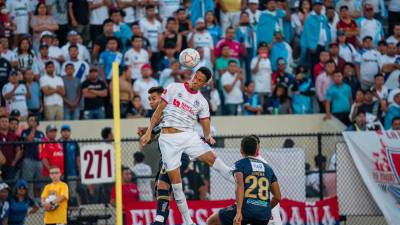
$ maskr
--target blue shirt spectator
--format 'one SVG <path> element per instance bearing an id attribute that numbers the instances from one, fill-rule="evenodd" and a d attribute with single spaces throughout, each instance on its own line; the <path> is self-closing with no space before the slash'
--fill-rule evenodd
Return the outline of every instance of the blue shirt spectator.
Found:
<path id="1" fill-rule="evenodd" d="M 304 23 L 304 27 L 303 32 L 300 39 L 300 44 L 302 48 L 307 49 L 316 50 L 317 46 L 320 45 L 327 47 L 331 41 L 330 38 L 331 37 L 330 30 L 327 19 L 321 12 L 322 3 L 318 0 L 314 1 L 318 3 L 314 5 L 314 10 L 309 14 Z M 315 10 L 318 6 L 319 8 L 318 12 Z M 326 40 L 320 40 L 324 38 Z"/>
<path id="2" fill-rule="evenodd" d="M 344 83 L 338 84 L 334 83 L 331 87 L 328 88 L 326 96 L 326 101 L 329 101 L 331 104 L 331 112 L 334 113 L 338 113 L 349 112 L 350 110 L 352 94 L 351 95 L 351 90 L 350 86 Z"/>
<path id="3" fill-rule="evenodd" d="M 315 92 L 315 88 L 313 84 L 312 79 L 308 78 L 306 74 L 305 75 L 304 67 L 301 66 L 297 69 L 296 74 L 296 80 L 291 89 L 293 95 L 292 98 L 292 103 L 293 113 L 296 114 L 305 114 L 312 113 L 313 111 L 313 106 L 312 108 L 313 103 L 312 98 L 314 96 Z"/>
<path id="4" fill-rule="evenodd" d="M 200 18 L 205 18 L 205 16 L 206 12 L 210 11 L 213 12 L 215 8 L 215 5 L 213 0 L 194 0 L 190 1 L 190 9 L 189 7 L 190 13 L 190 18 L 193 24 Z"/>
<path id="5" fill-rule="evenodd" d="M 391 128 L 393 118 L 398 117 L 400 116 L 400 90 L 398 89 L 393 91 L 395 92 L 394 94 L 393 103 L 390 105 L 385 117 L 384 124 L 385 131 Z"/>
<path id="6" fill-rule="evenodd" d="M 276 2 L 274 1 L 269 1 L 267 6 L 267 10 L 263 11 L 261 15 L 260 16 L 259 21 L 256 32 L 257 34 L 257 41 L 258 43 L 262 42 L 271 43 L 273 40 L 273 35 L 275 31 L 281 31 L 283 30 L 282 23 L 282 19 L 286 16 L 286 12 L 280 8 L 276 8 Z"/>
<path id="7" fill-rule="evenodd" d="M 10 209 L 9 213 L 8 224 L 13 225 L 24 225 L 26 217 L 28 214 L 28 210 L 31 208 L 29 212 L 29 214 L 31 214 L 35 213 L 38 209 L 38 207 L 32 199 L 28 197 L 28 190 L 27 192 L 28 185 L 26 181 L 24 180 L 18 180 L 16 183 L 16 194 L 9 199 Z"/>
<path id="8" fill-rule="evenodd" d="M 24 78 L 26 83 L 26 87 L 27 87 L 31 95 L 31 97 L 27 99 L 27 106 L 29 113 L 38 116 L 40 115 L 41 102 L 42 94 L 39 83 L 36 81 L 34 81 L 34 76 L 33 71 L 29 69 L 24 72 Z"/>
<path id="9" fill-rule="evenodd" d="M 213 11 L 209 11 L 206 13 L 205 20 L 206 26 L 208 31 L 212 37 L 213 39 L 213 43 L 218 43 L 218 42 L 221 38 L 223 33 L 221 28 L 216 22 L 215 17 Z"/>
<path id="10" fill-rule="evenodd" d="M 106 50 L 100 54 L 99 63 L 102 69 L 100 69 L 100 73 L 102 77 L 103 81 L 111 81 L 112 75 L 112 66 L 113 62 L 118 62 L 121 66 L 123 63 L 123 57 L 122 53 L 118 52 L 119 47 L 118 45 L 118 41 L 119 40 L 114 37 L 112 37 L 107 40 Z"/>
<path id="11" fill-rule="evenodd" d="M 255 88 L 255 85 L 253 81 L 251 81 L 246 83 L 246 93 L 244 97 L 244 115 L 260 115 L 262 111 L 262 107 L 260 98 L 257 93 L 254 92 Z"/>
<path id="12" fill-rule="evenodd" d="M 70 177 L 79 176 L 78 159 L 79 161 L 80 152 L 80 148 L 78 142 L 71 139 L 71 129 L 69 125 L 62 125 L 61 130 L 61 136 L 60 141 L 61 141 L 65 142 L 63 143 L 66 159 L 66 175 Z"/>

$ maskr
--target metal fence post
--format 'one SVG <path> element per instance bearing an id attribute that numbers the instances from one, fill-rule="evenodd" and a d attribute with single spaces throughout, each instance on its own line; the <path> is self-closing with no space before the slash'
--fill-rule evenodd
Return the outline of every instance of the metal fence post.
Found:
<path id="1" fill-rule="evenodd" d="M 324 165 L 320 162 L 319 163 L 318 167 L 319 171 L 319 192 L 320 190 L 319 195 L 320 200 L 322 200 L 324 196 L 323 195 L 323 191 L 324 187 L 323 182 L 323 172 L 324 168 L 321 166 Z M 319 133 L 317 135 L 317 141 L 318 155 L 319 161 L 322 161 L 321 160 L 323 155 L 322 154 L 322 135 L 323 134 Z"/>

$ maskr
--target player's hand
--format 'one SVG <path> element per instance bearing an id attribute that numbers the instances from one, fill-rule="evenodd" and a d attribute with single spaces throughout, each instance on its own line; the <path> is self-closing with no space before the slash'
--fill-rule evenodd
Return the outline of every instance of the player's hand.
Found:
<path id="1" fill-rule="evenodd" d="M 325 121 L 332 119 L 332 117 L 330 113 L 327 113 L 323 118 L 324 122 Z"/>
<path id="2" fill-rule="evenodd" d="M 215 139 L 211 136 L 207 137 L 209 138 L 205 138 L 205 141 L 210 145 L 214 145 L 216 143 Z"/>
<path id="3" fill-rule="evenodd" d="M 147 145 L 151 139 L 151 133 L 147 132 L 140 138 L 140 144 L 142 149 L 145 145 Z"/>
<path id="4" fill-rule="evenodd" d="M 46 211 L 50 211 L 54 209 L 53 208 L 51 204 L 49 203 L 45 203 L 43 206 Z"/>
<path id="5" fill-rule="evenodd" d="M 142 127 L 138 127 L 137 129 L 137 133 L 139 137 L 141 137 L 146 133 L 147 129 L 147 128 Z"/>
<path id="6" fill-rule="evenodd" d="M 241 212 L 237 212 L 235 217 L 233 221 L 233 225 L 241 225 L 242 219 L 242 214 Z"/>

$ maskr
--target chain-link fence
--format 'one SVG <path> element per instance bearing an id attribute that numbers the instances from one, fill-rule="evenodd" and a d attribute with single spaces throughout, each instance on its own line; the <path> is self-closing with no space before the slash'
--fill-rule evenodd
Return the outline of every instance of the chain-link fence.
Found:
<path id="1" fill-rule="evenodd" d="M 336 151 L 338 143 L 343 143 L 342 134 L 296 134 L 286 135 L 259 135 L 262 150 L 279 151 L 296 148 L 304 150 L 306 180 L 304 188 L 307 200 L 316 200 L 336 194 Z M 71 175 L 63 178 L 69 187 L 70 193 L 68 212 L 69 224 L 115 224 L 115 209 L 110 203 L 111 191 L 114 183 L 90 185 L 81 184 L 79 176 L 79 149 L 70 147 L 75 146 L 81 149 L 88 145 L 104 143 L 113 144 L 102 140 L 77 140 L 65 142 L 59 142 L 64 152 L 64 172 Z M 183 172 L 183 185 L 188 199 L 206 199 L 219 194 L 210 188 L 210 169 L 201 162 L 195 161 Z M 15 143 L 5 142 L 0 145 L 18 147 L 24 150 L 24 158 L 14 167 L 3 167 L 1 172 L 9 173 L 9 169 L 14 170 L 14 179 L 5 180 L 11 188 L 10 196 L 16 194 L 15 183 L 18 177 L 26 178 L 29 167 L 25 161 L 31 162 L 26 157 L 27 145 L 37 145 L 39 151 L 43 151 L 42 145 L 48 143 Z M 154 184 L 154 179 L 159 167 L 159 154 L 158 145 L 154 142 L 147 146 L 143 152 L 145 157 L 144 163 L 150 166 L 152 171 L 150 176 L 133 176 L 133 182 L 138 182 Z M 138 139 L 123 139 L 121 143 L 122 164 L 134 170 L 134 153 L 139 152 L 139 144 Z M 51 181 L 47 178 L 39 176 L 27 180 L 29 184 L 28 195 L 39 204 L 41 191 L 44 185 Z M 215 146 L 217 154 L 220 149 L 232 151 L 239 150 L 241 136 L 219 136 Z M 375 215 L 361 216 L 345 215 L 348 217 L 342 217 L 343 221 L 347 220 L 348 224 L 371 224 L 365 221 L 375 220 L 374 224 L 386 224 L 380 214 Z M 39 209 L 37 213 L 28 216 L 25 224 L 43 224 L 43 210 Z M 234 153 L 226 155 L 234 161 L 238 159 Z M 38 160 L 37 165 L 42 163 Z M 28 174 L 34 172 L 29 170 Z M 41 169 L 37 169 L 41 174 Z M 77 168 L 68 168 L 73 166 Z"/>

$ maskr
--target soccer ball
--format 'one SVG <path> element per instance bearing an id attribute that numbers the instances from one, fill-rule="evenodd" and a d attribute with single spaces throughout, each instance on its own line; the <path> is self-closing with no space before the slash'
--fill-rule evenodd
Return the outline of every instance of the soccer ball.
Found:
<path id="1" fill-rule="evenodd" d="M 55 201 L 57 197 L 55 196 L 57 195 L 49 195 L 45 200 L 46 203 L 50 203 Z M 60 206 L 57 204 L 53 204 L 55 203 L 51 204 L 51 208 L 47 211 L 52 211 L 58 208 Z"/>
<path id="2" fill-rule="evenodd" d="M 187 48 L 180 53 L 179 57 L 179 61 L 182 66 L 189 68 L 193 68 L 199 64 L 200 60 L 200 55 L 198 51 L 192 48 Z"/>

